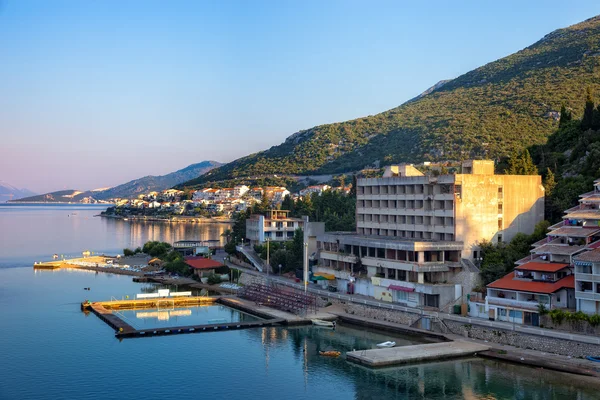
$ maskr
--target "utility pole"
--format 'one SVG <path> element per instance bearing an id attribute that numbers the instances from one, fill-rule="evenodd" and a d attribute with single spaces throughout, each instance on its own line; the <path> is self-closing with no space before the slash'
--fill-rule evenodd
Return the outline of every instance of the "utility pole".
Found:
<path id="1" fill-rule="evenodd" d="M 308 243 L 305 242 L 304 245 L 304 290 L 305 294 L 307 293 L 308 275 Z"/>
<path id="2" fill-rule="evenodd" d="M 267 238 L 267 263 L 266 267 L 267 271 L 267 280 L 269 275 L 269 270 L 270 266 L 269 259 L 270 254 L 269 253 L 269 244 L 270 240 L 271 239 Z"/>

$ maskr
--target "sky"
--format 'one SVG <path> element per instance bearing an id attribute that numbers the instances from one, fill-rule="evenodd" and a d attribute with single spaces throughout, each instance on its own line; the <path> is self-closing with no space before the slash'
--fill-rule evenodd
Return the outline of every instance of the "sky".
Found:
<path id="1" fill-rule="evenodd" d="M 147 175 L 162 175 L 204 160 L 227 162 L 281 143 L 291 134 L 317 125 L 372 115 L 397 106 L 441 80 L 452 78 L 526 47 L 552 31 L 600 14 L 600 1 L 577 0 L 577 7 L 567 7 L 563 1 L 355 1 L 351 0 L 253 1 L 162 1 L 0 0 L 0 180 L 40 193 L 64 189 L 85 190 L 112 186 Z"/>

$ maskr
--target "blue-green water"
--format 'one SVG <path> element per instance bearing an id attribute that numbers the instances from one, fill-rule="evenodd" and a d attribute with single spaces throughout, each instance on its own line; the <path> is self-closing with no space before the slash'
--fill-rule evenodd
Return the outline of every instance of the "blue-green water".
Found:
<path id="1" fill-rule="evenodd" d="M 401 345 L 415 343 L 418 339 L 364 331 L 360 328 L 342 325 L 335 331 L 313 327 L 287 328 L 266 328 L 117 340 L 112 329 L 93 314 L 83 314 L 79 307 L 82 300 L 104 300 L 149 290 L 146 284 L 133 283 L 130 277 L 77 270 L 35 271 L 30 267 L 0 268 L 0 399 L 163 399 L 167 398 L 266 399 L 528 399 L 536 400 L 567 399 L 587 400 L 600 398 L 600 387 L 594 380 L 478 359 L 468 359 L 381 370 L 371 370 L 348 363 L 343 357 L 333 359 L 319 356 L 318 350 L 347 350 L 371 347 L 374 343 L 393 338 Z M 42 241 L 44 236 L 50 237 L 52 246 L 69 247 L 68 238 L 86 236 L 94 227 L 85 223 L 54 225 L 48 222 L 61 216 L 65 211 L 61 209 L 58 216 L 47 210 L 37 214 L 36 224 L 27 227 L 37 232 L 27 244 L 14 249 L 15 240 L 10 234 L 13 219 L 0 215 L 0 226 L 4 240 L 0 240 L 0 265 L 10 266 L 27 260 L 29 248 L 48 249 L 48 244 Z"/>
<path id="2" fill-rule="evenodd" d="M 341 326 L 335 331 L 313 327 L 289 328 L 265 328 L 134 339 L 116 340 L 112 329 L 93 314 L 86 315 L 80 311 L 79 304 L 83 299 L 102 300 L 138 291 L 140 284 L 133 283 L 130 277 L 75 270 L 35 271 L 30 268 L 0 269 L 0 312 L 2 323 L 0 331 L 0 399 L 53 399 L 196 398 L 263 399 L 274 398 L 297 399 L 391 399 L 597 399 L 600 388 L 591 386 L 577 377 L 474 359 L 374 371 L 350 364 L 342 357 L 335 359 L 318 356 L 318 350 L 364 348 L 384 337 L 381 333 L 370 334 L 357 328 Z M 413 343 L 409 337 L 404 344 Z"/>
<path id="3" fill-rule="evenodd" d="M 169 309 L 168 304 L 164 304 L 160 309 L 125 310 L 115 311 L 119 316 L 128 323 L 137 329 L 145 329 L 206 324 L 238 322 L 254 321 L 260 319 L 253 316 L 222 305 L 211 305 L 182 308 L 177 308 Z"/>

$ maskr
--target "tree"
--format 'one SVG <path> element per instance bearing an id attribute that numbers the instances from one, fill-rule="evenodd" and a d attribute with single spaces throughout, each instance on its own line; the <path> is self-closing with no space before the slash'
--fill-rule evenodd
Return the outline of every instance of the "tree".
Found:
<path id="1" fill-rule="evenodd" d="M 349 197 L 356 198 L 357 190 L 357 177 L 355 173 L 352 177 L 352 186 L 349 193 Z"/>
<path id="2" fill-rule="evenodd" d="M 295 207 L 294 201 L 291 197 L 290 195 L 286 195 L 283 200 L 281 205 L 281 209 L 285 210 L 289 210 L 291 213 L 292 215 L 294 212 L 294 205 Z"/>
<path id="3" fill-rule="evenodd" d="M 600 128 L 600 104 L 593 110 L 592 124 L 591 128 L 595 130 L 599 130 Z"/>
<path id="4" fill-rule="evenodd" d="M 135 253 L 131 249 L 127 248 L 123 249 L 123 252 L 124 256 L 133 256 Z"/>
<path id="5" fill-rule="evenodd" d="M 508 161 L 508 166 L 504 173 L 511 175 L 537 175 L 538 171 L 536 165 L 534 164 L 529 151 L 526 149 L 521 152 L 513 152 L 510 157 Z"/>
<path id="6" fill-rule="evenodd" d="M 563 103 L 561 107 L 560 113 L 559 126 L 560 127 L 564 126 L 568 121 L 571 121 L 572 117 L 571 113 L 568 109 L 567 111 L 565 104 Z"/>
<path id="7" fill-rule="evenodd" d="M 586 100 L 585 104 L 583 117 L 581 122 L 581 126 L 583 130 L 591 129 L 593 125 L 594 107 L 594 101 L 592 96 L 590 86 L 586 90 Z"/>
<path id="8" fill-rule="evenodd" d="M 556 182 L 554 174 L 550 168 L 547 168 L 547 172 L 543 185 L 545 189 L 545 194 L 546 198 L 551 196 L 553 191 L 556 186 Z"/>

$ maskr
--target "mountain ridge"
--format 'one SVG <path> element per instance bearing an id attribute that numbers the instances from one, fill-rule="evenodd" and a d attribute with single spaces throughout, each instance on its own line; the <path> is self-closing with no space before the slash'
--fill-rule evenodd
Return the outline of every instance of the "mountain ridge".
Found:
<path id="1" fill-rule="evenodd" d="M 435 85 L 421 95 L 387 111 L 374 115 L 336 123 L 320 125 L 293 133 L 280 144 L 263 151 L 246 156 L 213 170 L 201 177 L 180 185 L 193 187 L 217 181 L 271 174 L 326 174 L 360 170 L 375 163 L 388 164 L 402 162 L 457 160 L 472 158 L 489 158 L 498 160 L 532 145 L 543 144 L 556 128 L 561 104 L 578 111 L 582 108 L 582 94 L 588 86 L 595 93 L 600 93 L 600 16 L 595 16 L 580 23 L 553 31 L 526 48 L 470 71 L 439 86 Z"/>
<path id="2" fill-rule="evenodd" d="M 104 201 L 113 198 L 118 198 L 137 197 L 138 194 L 167 189 L 193 177 L 197 177 L 222 164 L 216 161 L 208 160 L 193 164 L 171 173 L 158 176 L 150 175 L 129 181 L 123 184 L 110 188 L 102 190 L 97 189 L 88 191 L 81 191 L 72 189 L 56 191 L 34 196 L 31 196 L 18 199 L 17 202 L 31 202 L 82 203 L 91 203 L 99 201 Z"/>
<path id="3" fill-rule="evenodd" d="M 18 188 L 4 181 L 0 181 L 0 202 L 3 202 L 15 199 L 31 196 L 37 194 L 29 189 L 22 188 Z"/>

